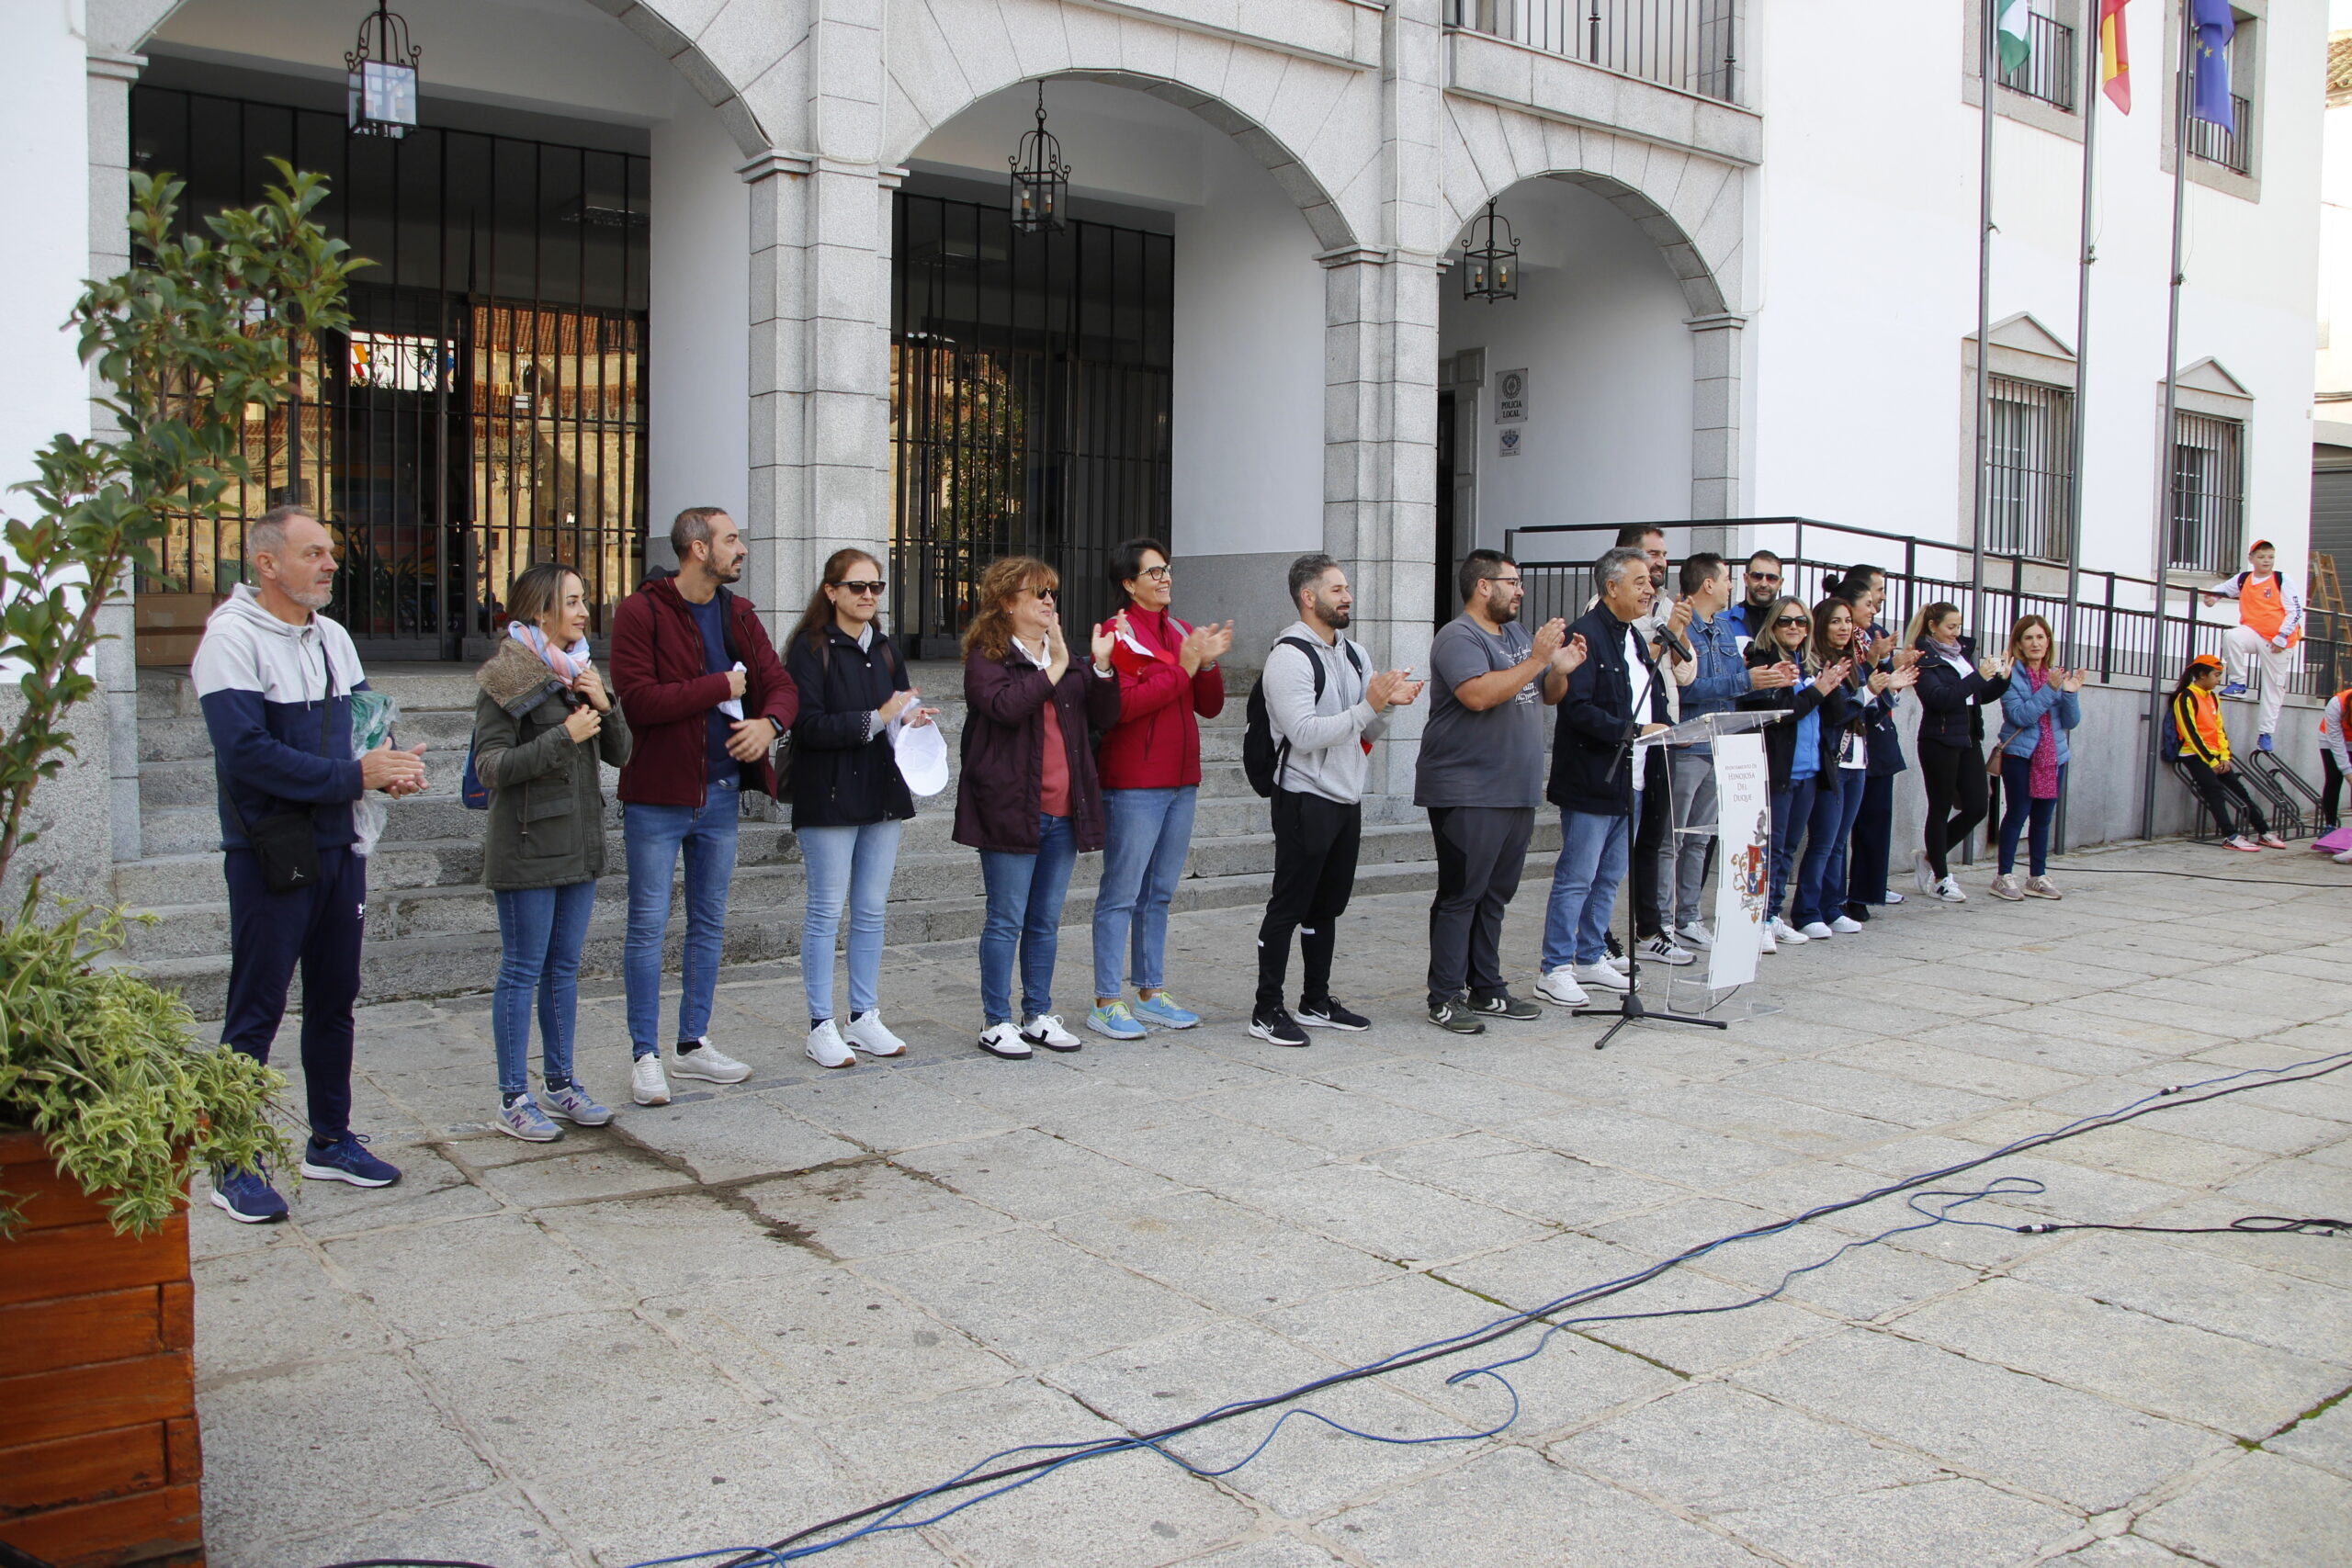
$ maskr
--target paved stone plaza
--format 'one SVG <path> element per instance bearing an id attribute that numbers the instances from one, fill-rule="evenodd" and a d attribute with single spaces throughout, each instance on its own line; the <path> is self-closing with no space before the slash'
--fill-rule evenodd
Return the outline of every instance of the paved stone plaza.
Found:
<path id="1" fill-rule="evenodd" d="M 586 1568 L 752 1544 L 961 1471 L 999 1449 L 1148 1430 L 1494 1321 L 1682 1249 L 2189 1082 L 2352 1050 L 2352 874 L 2303 852 L 2243 856 L 2165 844 L 2062 863 L 2063 904 L 1972 902 L 1888 911 L 1863 934 L 1767 958 L 1760 994 L 1784 1010 L 1719 1033 L 1651 1025 L 1597 1055 L 1598 1024 L 1561 1014 L 1457 1040 L 1419 1015 L 1425 895 L 1367 899 L 1348 918 L 1338 988 L 1376 1029 L 1284 1051 L 1246 1035 L 1255 915 L 1235 908 L 1178 917 L 1170 969 L 1204 1028 L 1018 1065 L 981 1057 L 972 943 L 892 950 L 884 1010 L 914 1047 L 903 1063 L 826 1074 L 799 1054 L 806 1018 L 791 965 L 729 971 L 712 1037 L 756 1066 L 753 1078 L 537 1146 L 495 1134 L 487 997 L 363 1011 L 356 1122 L 408 1175 L 389 1193 L 311 1184 L 293 1194 L 294 1224 L 246 1229 L 200 1203 L 195 1235 L 208 1537 L 214 1568 L 297 1568 L 391 1554 Z M 1743 1312 L 1583 1325 L 1509 1372 L 1520 1415 L 1498 1437 L 1381 1446 L 1295 1419 L 1253 1463 L 1216 1481 L 1135 1451 L 1072 1467 L 942 1523 L 825 1553 L 829 1564 L 991 1568 L 1519 1568 L 1970 1567 L 2063 1559 L 2090 1568 L 2343 1564 L 2352 1551 L 2351 1238 L 2018 1233 L 1945 1224 L 1854 1251 Z M 2106 1128 L 1942 1185 L 2029 1177 L 2047 1190 L 1960 1210 L 1968 1218 L 2215 1224 L 2249 1213 L 2352 1214 L 2352 1071 Z M 1915 1219 L 1897 1199 L 1715 1253 L 1590 1313 L 1734 1304 L 1849 1241 Z M 1532 1330 L 1488 1352 L 1317 1395 L 1316 1412 L 1387 1438 L 1491 1429 L 1510 1412 L 1494 1382 L 1445 1375 L 1533 1347 Z M 626 1102 L 626 1037 L 616 984 L 582 1005 L 582 1075 L 609 1102 Z M 1272 1418 L 1258 1415 L 1182 1440 L 1186 1460 L 1221 1469 L 1255 1446 Z M 1540 877 L 1513 908 L 1507 951 L 1532 964 L 1544 902 Z M 1087 940 L 1073 927 L 1061 957 L 1065 1016 L 1082 1015 Z M 2105 874 L 2179 868 L 2315 889 Z"/>

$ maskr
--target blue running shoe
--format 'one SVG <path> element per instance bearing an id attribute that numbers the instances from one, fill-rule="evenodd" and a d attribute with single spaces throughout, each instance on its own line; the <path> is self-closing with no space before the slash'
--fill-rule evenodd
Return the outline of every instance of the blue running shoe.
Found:
<path id="1" fill-rule="evenodd" d="M 245 1167 L 214 1172 L 214 1190 L 211 1201 L 241 1224 L 266 1224 L 285 1220 L 289 1211 L 285 1200 L 258 1171 Z"/>
<path id="2" fill-rule="evenodd" d="M 561 1137 L 561 1131 L 548 1117 L 531 1096 L 526 1093 L 515 1100 L 503 1104 L 494 1125 L 502 1132 L 527 1142 L 552 1142 Z"/>
<path id="3" fill-rule="evenodd" d="M 2246 683 L 2240 682 L 2233 682 L 2221 688 L 2218 694 L 2222 696 L 2233 698 L 2245 695 L 2248 690 Z"/>
<path id="4" fill-rule="evenodd" d="M 1201 1016 L 1178 1005 L 1168 991 L 1162 989 L 1150 998 L 1138 1000 L 1132 1010 L 1135 1017 L 1148 1023 L 1173 1030 L 1190 1029 L 1201 1023 Z"/>
<path id="5" fill-rule="evenodd" d="M 1149 1031 L 1131 1013 L 1125 1000 L 1115 1000 L 1106 1006 L 1094 1008 L 1086 1019 L 1086 1026 L 1091 1031 L 1114 1039 L 1128 1041 L 1144 1038 Z"/>
<path id="6" fill-rule="evenodd" d="M 368 1153 L 365 1136 L 347 1131 L 323 1145 L 314 1135 L 306 1145 L 300 1172 L 308 1179 L 338 1180 L 367 1188 L 379 1188 L 396 1183 L 401 1176 L 398 1168 Z"/>
<path id="7" fill-rule="evenodd" d="M 2268 734 L 2262 734 L 2257 737 L 2256 748 L 2258 751 L 2268 752 L 2273 751 L 2274 748 L 2272 736 Z"/>
<path id="8" fill-rule="evenodd" d="M 560 1089 L 546 1089 L 545 1094 L 546 1111 L 549 1114 L 565 1119 L 582 1126 L 603 1126 L 612 1122 L 613 1112 L 597 1102 L 574 1082 Z"/>

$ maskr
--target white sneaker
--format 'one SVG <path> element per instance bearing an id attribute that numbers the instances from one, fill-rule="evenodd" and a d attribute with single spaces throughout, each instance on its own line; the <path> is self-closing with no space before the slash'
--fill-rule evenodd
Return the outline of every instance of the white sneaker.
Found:
<path id="1" fill-rule="evenodd" d="M 657 1106 L 670 1103 L 671 1093 L 663 1070 L 659 1050 L 634 1058 L 631 1074 L 632 1098 L 640 1105 Z"/>
<path id="2" fill-rule="evenodd" d="M 1933 894 L 1936 888 L 1936 880 L 1927 852 L 1923 850 L 1916 852 L 1913 866 L 1915 879 L 1919 892 L 1924 895 Z"/>
<path id="3" fill-rule="evenodd" d="M 1696 962 L 1694 953 L 1662 934 L 1644 941 L 1639 945 L 1637 951 L 1642 961 L 1671 966 L 1683 966 Z"/>
<path id="4" fill-rule="evenodd" d="M 1759 954 L 1770 955 L 1777 953 L 1778 947 L 1769 924 L 1759 932 Z"/>
<path id="5" fill-rule="evenodd" d="M 1589 1004 L 1589 997 L 1571 976 L 1567 967 L 1564 966 L 1546 972 L 1534 986 L 1534 994 L 1543 1000 L 1565 1007 L 1581 1007 Z"/>
<path id="6" fill-rule="evenodd" d="M 749 1077 L 752 1070 L 749 1066 L 729 1056 L 713 1046 L 705 1035 L 694 1049 L 673 1051 L 671 1071 L 677 1077 L 726 1084 L 738 1083 Z"/>
<path id="7" fill-rule="evenodd" d="M 1065 1029 L 1058 1015 L 1040 1015 L 1028 1021 L 1019 1032 L 1022 1038 L 1032 1045 L 1066 1053 L 1082 1049 L 1082 1042 Z"/>
<path id="8" fill-rule="evenodd" d="M 988 1026 L 978 1039 L 978 1048 L 993 1055 L 1007 1059 L 1027 1059 L 1034 1054 L 1015 1024 L 1006 1021 Z"/>
<path id="9" fill-rule="evenodd" d="M 906 1053 L 906 1043 L 886 1026 L 876 1008 L 853 1019 L 842 1033 L 847 1044 L 876 1057 L 894 1057 Z"/>
<path id="10" fill-rule="evenodd" d="M 2336 863 L 2352 865 L 2352 847 L 2336 853 L 2329 857 Z"/>
<path id="11" fill-rule="evenodd" d="M 1776 917 L 1766 926 L 1766 936 L 1779 945 L 1795 946 L 1804 944 L 1809 940 L 1806 935 L 1789 923 L 1785 919 Z"/>
<path id="12" fill-rule="evenodd" d="M 1611 992 L 1622 993 L 1630 989 L 1626 975 L 1604 961 L 1593 963 L 1574 963 L 1569 967 L 1570 977 L 1580 986 L 1587 986 Z"/>
<path id="13" fill-rule="evenodd" d="M 1808 942 L 1828 940 L 1835 934 L 1832 929 L 1827 923 L 1816 920 L 1806 923 L 1801 930 L 1802 933 Z"/>
<path id="14" fill-rule="evenodd" d="M 834 1020 L 827 1019 L 808 1032 L 805 1050 L 808 1056 L 820 1066 L 828 1068 L 843 1068 L 853 1066 L 856 1061 L 855 1053 L 844 1043 Z"/>
<path id="15" fill-rule="evenodd" d="M 1698 951 L 1711 950 L 1713 944 L 1712 934 L 1702 921 L 1693 920 L 1683 924 L 1676 933 L 1681 944 L 1688 948 Z"/>
<path id="16" fill-rule="evenodd" d="M 1836 934 L 1848 935 L 1860 933 L 1863 929 L 1862 923 L 1848 916 L 1841 914 L 1828 923 L 1830 931 Z"/>
<path id="17" fill-rule="evenodd" d="M 1934 886 L 1932 892 L 1934 897 L 1941 901 L 1951 903 L 1963 903 L 1967 901 L 1967 896 L 1954 877 L 1948 875 Z"/>

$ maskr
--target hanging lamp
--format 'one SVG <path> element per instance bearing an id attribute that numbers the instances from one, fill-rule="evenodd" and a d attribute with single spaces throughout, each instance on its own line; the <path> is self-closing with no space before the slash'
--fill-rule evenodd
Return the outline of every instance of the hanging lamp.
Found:
<path id="1" fill-rule="evenodd" d="M 1482 299 L 1491 303 L 1517 298 L 1519 282 L 1519 244 L 1509 220 L 1499 217 L 1494 201 L 1489 201 L 1482 217 L 1473 222 L 1470 237 L 1474 243 L 1464 252 L 1463 285 L 1464 299 Z M 1498 227 L 1507 243 L 1498 243 Z"/>
<path id="2" fill-rule="evenodd" d="M 1011 219 L 1015 231 L 1032 233 L 1062 231 L 1068 225 L 1063 212 L 1067 204 L 1069 166 L 1061 161 L 1057 140 L 1047 130 L 1042 81 L 1038 84 L 1035 130 L 1023 135 L 1017 154 L 1008 160 L 1011 166 Z"/>
<path id="3" fill-rule="evenodd" d="M 389 11 L 384 0 L 378 0 L 376 11 L 361 22 L 355 50 L 346 53 L 348 125 L 351 135 L 401 139 L 417 124 L 419 48 L 411 45 L 405 18 Z"/>

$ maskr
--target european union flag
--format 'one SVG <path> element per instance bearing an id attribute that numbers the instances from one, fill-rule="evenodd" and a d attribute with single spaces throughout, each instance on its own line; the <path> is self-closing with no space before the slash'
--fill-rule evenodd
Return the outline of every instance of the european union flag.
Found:
<path id="1" fill-rule="evenodd" d="M 2234 135 L 2236 130 L 2230 83 L 2229 46 L 2234 32 L 2234 17 L 2230 0 L 2192 0 L 2196 35 L 2193 49 L 2193 77 L 2192 117 L 2217 124 Z"/>

